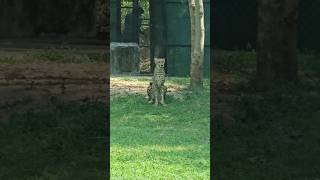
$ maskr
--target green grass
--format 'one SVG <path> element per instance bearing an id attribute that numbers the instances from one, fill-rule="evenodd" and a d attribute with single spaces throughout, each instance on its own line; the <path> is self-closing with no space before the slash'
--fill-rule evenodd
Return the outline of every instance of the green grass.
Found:
<path id="1" fill-rule="evenodd" d="M 256 53 L 253 51 L 232 51 L 220 50 L 216 49 L 218 50 L 214 50 L 213 59 L 214 57 L 214 66 L 216 71 L 233 74 L 243 77 L 247 78 L 255 75 L 256 61 Z M 319 62 L 320 55 L 319 53 L 311 52 L 303 52 L 305 53 L 300 52 L 298 55 L 298 61 L 299 69 L 302 74 L 307 74 L 310 76 L 320 76 L 320 60 Z"/>
<path id="2" fill-rule="evenodd" d="M 7 180 L 65 180 L 76 179 L 78 180 L 105 179 L 106 175 L 106 159 L 105 148 L 106 140 L 104 136 L 105 132 L 105 125 L 104 118 L 105 110 L 104 105 L 100 104 L 95 105 L 89 104 L 85 105 L 71 104 L 57 104 L 42 110 L 40 109 L 31 109 L 25 113 L 16 112 L 16 114 L 12 115 L 8 122 L 0 124 L 0 179 Z"/>
<path id="3" fill-rule="evenodd" d="M 209 179 L 210 165 L 209 118 L 210 113 L 208 83 L 206 83 L 206 90 L 192 94 L 186 93 L 184 100 L 176 100 L 172 97 L 168 96 L 166 107 L 160 106 L 157 108 L 147 103 L 143 96 L 135 95 L 125 96 L 113 99 L 111 102 L 111 178 L 116 179 Z M 182 83 L 188 81 L 187 79 L 181 80 L 173 78 L 171 83 L 176 80 Z"/>
<path id="4" fill-rule="evenodd" d="M 238 64 L 235 58 L 227 63 L 223 62 L 223 58 L 217 60 L 218 65 L 216 71 L 233 75 L 239 80 L 236 84 L 231 85 L 227 88 L 217 87 L 218 91 L 217 93 L 218 109 L 214 117 L 216 124 L 214 131 L 215 133 L 215 162 L 216 166 L 214 179 L 225 180 L 235 179 L 240 180 L 295 180 L 320 179 L 320 158 L 319 154 L 320 150 L 320 87 L 319 74 L 320 62 L 315 60 L 318 54 L 299 55 L 299 63 L 301 75 L 299 82 L 292 83 L 284 81 L 275 81 L 267 84 L 254 81 L 254 70 L 255 60 L 249 52 L 227 52 L 234 57 L 241 57 Z M 221 52 L 220 57 L 229 57 Z M 220 69 L 224 66 L 227 71 Z M 310 76 L 304 76 L 306 72 Z"/>
<path id="5" fill-rule="evenodd" d="M 320 177 L 320 156 L 318 155 L 320 148 L 320 121 L 320 85 L 315 86 L 306 84 L 282 84 L 275 83 L 262 90 L 254 84 L 246 87 L 242 86 L 230 90 L 228 99 L 222 100 L 225 104 L 220 106 L 221 111 L 219 111 L 215 119 L 217 124 L 216 133 L 216 162 L 218 169 L 216 170 L 218 179 L 242 179 L 246 180 L 265 179 L 283 179 L 287 180 L 296 179 L 314 179 Z M 233 120 L 232 124 L 227 125 L 226 121 L 232 121 L 221 114 L 223 113 L 228 114 Z"/>
<path id="6" fill-rule="evenodd" d="M 107 52 L 82 52 L 81 50 L 77 49 L 61 49 L 49 48 L 51 49 L 35 50 L 29 50 L 25 52 L 9 53 L 8 52 L 6 56 L 1 56 L 0 59 L 0 63 L 10 63 L 12 64 L 26 62 L 47 62 L 68 63 L 72 63 L 93 62 L 107 62 L 107 56 L 108 58 Z"/>

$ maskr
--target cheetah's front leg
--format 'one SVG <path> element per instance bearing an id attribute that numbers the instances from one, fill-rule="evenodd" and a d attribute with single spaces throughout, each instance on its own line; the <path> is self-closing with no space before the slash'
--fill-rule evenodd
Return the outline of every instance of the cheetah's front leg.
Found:
<path id="1" fill-rule="evenodd" d="M 166 105 L 164 101 L 164 90 L 165 89 L 161 88 L 161 98 L 160 102 L 163 106 L 167 106 Z"/>
<path id="2" fill-rule="evenodd" d="M 159 102 L 158 104 L 158 98 L 159 94 L 158 91 L 155 91 L 154 95 L 155 97 L 154 102 L 155 100 L 155 104 L 153 105 L 158 106 Z"/>
<path id="3" fill-rule="evenodd" d="M 152 96 L 148 95 L 148 102 L 149 104 L 153 103 Z"/>

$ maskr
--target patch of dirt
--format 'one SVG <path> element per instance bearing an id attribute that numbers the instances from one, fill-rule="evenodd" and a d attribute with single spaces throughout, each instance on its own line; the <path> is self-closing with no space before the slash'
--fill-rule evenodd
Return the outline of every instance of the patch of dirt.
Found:
<path id="1" fill-rule="evenodd" d="M 131 77 L 130 80 L 125 80 L 121 77 L 111 77 L 110 82 L 110 94 L 111 98 L 127 95 L 133 94 L 140 95 L 147 97 L 147 87 L 149 86 L 149 82 L 151 81 L 151 76 L 149 81 L 144 79 L 146 79 L 144 76 L 143 81 L 141 77 Z M 174 84 L 165 84 L 168 88 L 168 95 L 170 95 L 177 99 L 181 99 L 183 98 L 182 93 L 186 88 L 186 86 Z"/>
<path id="2" fill-rule="evenodd" d="M 38 108 L 49 105 L 58 101 L 65 102 L 96 102 L 108 103 L 108 86 L 109 82 L 108 78 L 109 74 L 108 69 L 108 64 L 100 62 L 76 63 L 36 62 L 32 63 L 0 63 L 0 121 L 6 119 L 8 112 L 12 112 L 12 109 L 21 111 L 25 111 Z"/>

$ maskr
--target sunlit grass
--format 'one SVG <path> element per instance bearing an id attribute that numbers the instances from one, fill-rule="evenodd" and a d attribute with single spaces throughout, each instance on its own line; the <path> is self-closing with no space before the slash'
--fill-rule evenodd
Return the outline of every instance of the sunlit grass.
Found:
<path id="1" fill-rule="evenodd" d="M 197 94 L 188 94 L 184 100 L 176 100 L 169 96 L 166 107 L 155 107 L 147 103 L 143 96 L 134 95 L 116 98 L 111 101 L 111 179 L 209 179 L 210 166 L 209 165 L 210 159 L 209 122 L 210 109 L 209 108 L 209 91 L 207 89 Z M 188 80 L 184 78 L 180 81 L 184 83 Z M 172 78 L 172 82 L 177 78 Z"/>

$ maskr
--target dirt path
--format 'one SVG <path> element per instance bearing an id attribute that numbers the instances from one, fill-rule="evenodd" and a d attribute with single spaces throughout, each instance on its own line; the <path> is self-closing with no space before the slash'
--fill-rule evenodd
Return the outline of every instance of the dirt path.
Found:
<path id="1" fill-rule="evenodd" d="M 114 77 L 116 76 L 111 76 L 110 83 L 110 94 L 111 98 L 117 97 L 119 96 L 136 94 L 137 95 L 147 96 L 147 88 L 149 85 L 150 80 L 151 82 L 151 75 L 150 77 L 146 76 L 120 76 Z M 168 87 L 168 92 L 167 94 L 177 99 L 183 99 L 183 95 L 182 94 L 188 86 L 184 85 L 179 85 L 174 83 L 166 82 L 166 86 Z"/>
<path id="2" fill-rule="evenodd" d="M 15 109 L 20 111 L 34 109 L 49 105 L 57 101 L 70 102 L 74 101 L 81 102 L 107 102 L 108 76 L 108 69 L 106 63 L 98 63 L 94 62 L 86 63 L 66 63 L 44 62 L 39 62 L 35 63 L 0 63 L 0 120 L 4 118 L 9 110 Z"/>

